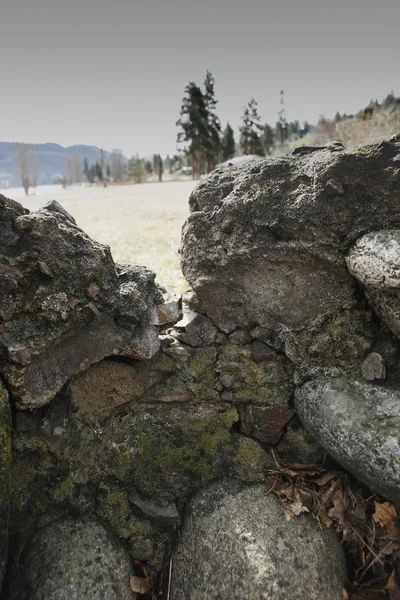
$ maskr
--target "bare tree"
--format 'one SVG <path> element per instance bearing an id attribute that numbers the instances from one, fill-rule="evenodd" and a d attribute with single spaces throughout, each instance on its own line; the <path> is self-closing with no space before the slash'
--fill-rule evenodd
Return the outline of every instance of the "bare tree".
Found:
<path id="1" fill-rule="evenodd" d="M 66 170 L 66 182 L 69 186 L 75 183 L 82 183 L 82 169 L 81 160 L 78 154 L 73 155 L 68 157 L 67 161 Z"/>
<path id="2" fill-rule="evenodd" d="M 111 177 L 114 181 L 119 182 L 123 180 L 124 176 L 125 168 L 123 155 L 121 150 L 114 149 L 111 154 L 110 165 L 110 169 Z"/>
<path id="3" fill-rule="evenodd" d="M 36 188 L 38 179 L 39 169 L 36 147 L 31 144 L 25 144 L 23 143 L 18 145 L 18 153 L 21 182 L 26 195 L 28 195 L 30 187 Z"/>

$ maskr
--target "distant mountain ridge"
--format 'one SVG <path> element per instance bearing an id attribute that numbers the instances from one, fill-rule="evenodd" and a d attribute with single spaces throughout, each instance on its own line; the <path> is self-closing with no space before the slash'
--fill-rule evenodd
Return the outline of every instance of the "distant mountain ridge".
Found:
<path id="1" fill-rule="evenodd" d="M 68 157 L 75 155 L 79 156 L 82 162 L 86 158 L 90 164 L 100 160 L 101 154 L 101 149 L 95 146 L 83 145 L 75 145 L 66 147 L 53 143 L 46 143 L 42 144 L 35 144 L 37 151 L 39 166 L 39 175 L 38 184 L 49 184 L 53 183 L 58 179 L 65 176 Z M 0 142 L 0 187 L 15 187 L 21 185 L 18 157 L 18 143 L 14 142 Z M 105 162 L 109 162 L 110 152 L 104 151 Z"/>

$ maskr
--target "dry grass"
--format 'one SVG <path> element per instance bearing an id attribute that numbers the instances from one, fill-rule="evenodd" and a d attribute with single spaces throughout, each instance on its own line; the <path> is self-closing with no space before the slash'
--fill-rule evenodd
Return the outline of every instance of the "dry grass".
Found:
<path id="1" fill-rule="evenodd" d="M 115 262 L 145 265 L 155 271 L 160 282 L 173 291 L 182 291 L 185 287 L 185 282 L 181 271 L 178 251 L 180 243 L 181 228 L 189 213 L 188 206 L 188 198 L 196 183 L 192 181 L 180 181 L 178 182 L 152 183 L 145 184 L 104 187 L 72 187 L 55 195 L 48 192 L 43 187 L 41 195 L 17 199 L 25 206 L 31 210 L 39 208 L 54 197 L 72 214 L 81 228 L 92 238 L 110 246 Z"/>

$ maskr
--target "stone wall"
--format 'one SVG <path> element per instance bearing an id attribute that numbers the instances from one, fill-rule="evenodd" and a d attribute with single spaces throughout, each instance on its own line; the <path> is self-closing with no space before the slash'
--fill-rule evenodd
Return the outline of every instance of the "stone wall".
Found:
<path id="1" fill-rule="evenodd" d="M 32 214 L 13 201 L 0 196 L 0 370 L 4 385 L 0 390 L 4 412 L 0 434 L 3 457 L 1 503 L 8 506 L 9 436 L 7 389 L 13 410 L 10 551 L 8 574 L 3 590 L 3 598 L 64 598 L 38 593 L 45 583 L 31 580 L 18 588 L 18 573 L 28 569 L 32 544 L 38 544 L 43 531 L 66 519 L 99 524 L 115 537 L 133 559 L 145 563 L 158 589 L 165 589 L 170 558 L 189 499 L 213 483 L 232 478 L 240 486 L 271 483 L 275 466 L 271 447 L 281 463 L 319 463 L 327 455 L 392 502 L 400 503 L 399 428 L 400 420 L 400 294 L 400 139 L 348 152 L 337 143 L 320 150 L 300 149 L 294 155 L 216 171 L 198 185 L 190 199 L 191 214 L 183 228 L 181 253 L 183 272 L 191 287 L 182 302 L 155 281 L 155 275 L 143 267 L 114 264 L 108 248 L 89 239 L 57 201 Z M 172 598 L 195 598 L 176 575 Z M 7 509 L 3 508 L 1 566 L 5 569 Z M 314 597 L 305 586 L 300 597 L 282 586 L 274 598 Z M 336 579 L 331 597 L 341 597 Z M 214 588 L 208 597 L 216 599 L 221 592 Z M 130 597 L 125 589 L 114 598 Z"/>

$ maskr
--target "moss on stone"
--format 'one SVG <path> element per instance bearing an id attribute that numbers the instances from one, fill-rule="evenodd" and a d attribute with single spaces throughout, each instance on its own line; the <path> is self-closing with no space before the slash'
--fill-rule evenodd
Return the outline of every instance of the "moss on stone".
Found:
<path id="1" fill-rule="evenodd" d="M 115 469 L 114 468 L 114 473 L 117 479 L 123 482 L 128 482 L 129 478 L 132 467 L 132 461 L 131 452 L 128 450 L 122 450 L 117 457 L 117 465 Z"/>
<path id="2" fill-rule="evenodd" d="M 52 490 L 52 494 L 55 502 L 62 502 L 68 499 L 75 494 L 76 489 L 76 485 L 72 478 L 68 477 L 62 481 Z"/>
<path id="3" fill-rule="evenodd" d="M 235 438 L 235 450 L 232 454 L 232 476 L 238 479 L 249 483 L 256 482 L 266 481 L 268 469 L 273 469 L 273 461 L 260 445 L 259 443 L 252 439 L 236 433 Z"/>

